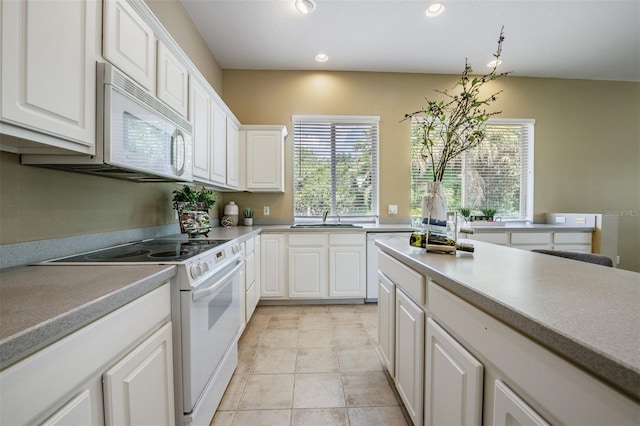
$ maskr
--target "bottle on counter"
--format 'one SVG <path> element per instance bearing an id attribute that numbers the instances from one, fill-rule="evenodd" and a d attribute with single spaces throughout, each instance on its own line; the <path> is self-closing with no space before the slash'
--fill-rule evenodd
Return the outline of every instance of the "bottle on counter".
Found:
<path id="1" fill-rule="evenodd" d="M 230 201 L 229 203 L 225 205 L 224 210 L 224 215 L 225 217 L 229 217 L 231 225 L 233 226 L 237 226 L 238 225 L 239 217 L 239 209 L 238 205 L 236 205 L 234 201 Z"/>

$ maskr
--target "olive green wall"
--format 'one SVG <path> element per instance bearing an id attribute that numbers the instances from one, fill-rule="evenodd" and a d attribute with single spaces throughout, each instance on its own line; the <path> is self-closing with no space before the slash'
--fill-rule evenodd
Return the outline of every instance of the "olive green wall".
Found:
<path id="1" fill-rule="evenodd" d="M 504 90 L 495 108 L 502 111 L 501 118 L 535 118 L 534 188 L 534 212 L 538 219 L 548 212 L 584 212 L 620 215 L 619 250 L 622 268 L 640 271 L 640 83 L 510 77 L 492 83 L 492 90 Z M 291 132 L 291 114 L 380 115 L 380 216 L 382 221 L 393 220 L 387 213 L 388 204 L 397 204 L 399 213 L 394 219 L 409 217 L 409 153 L 410 123 L 402 120 L 405 113 L 419 109 L 426 97 L 433 98 L 435 89 L 452 88 L 456 76 L 388 73 L 223 70 L 224 100 L 243 124 L 285 124 Z M 242 206 L 250 205 L 256 208 L 256 219 L 262 218 L 262 206 L 270 205 L 271 219 L 292 219 L 292 150 L 290 136 L 286 144 L 285 173 L 286 189 L 284 194 L 234 194 L 233 199 Z"/>

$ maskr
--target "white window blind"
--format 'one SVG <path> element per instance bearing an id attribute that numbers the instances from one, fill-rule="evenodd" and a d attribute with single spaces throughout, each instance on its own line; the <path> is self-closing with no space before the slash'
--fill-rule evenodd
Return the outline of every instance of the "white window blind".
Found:
<path id="1" fill-rule="evenodd" d="M 375 219 L 378 214 L 378 165 L 379 117 L 365 116 L 293 116 L 294 150 L 293 158 L 294 174 L 294 214 L 295 218 L 320 217 L 326 212 L 333 216 L 358 219 Z"/>
<path id="2" fill-rule="evenodd" d="M 448 164 L 443 181 L 443 185 L 447 198 L 449 210 L 457 210 L 461 207 L 471 208 L 473 213 L 480 215 L 482 209 L 489 208 L 497 210 L 496 215 L 504 219 L 533 219 L 533 166 L 534 120 L 504 119 L 490 119 L 487 123 L 485 140 L 477 147 L 462 154 Z M 411 215 L 420 215 L 421 207 L 421 199 L 424 194 L 425 183 L 434 179 L 429 165 L 424 162 L 420 154 L 422 146 L 417 137 L 417 128 L 415 119 L 412 123 L 411 158 L 412 169 L 411 176 Z"/>

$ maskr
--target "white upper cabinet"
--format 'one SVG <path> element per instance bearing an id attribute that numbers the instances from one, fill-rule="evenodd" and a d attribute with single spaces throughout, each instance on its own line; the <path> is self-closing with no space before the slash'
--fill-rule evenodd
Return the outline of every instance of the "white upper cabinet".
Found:
<path id="1" fill-rule="evenodd" d="M 287 135 L 286 127 L 282 126 L 267 126 L 263 128 L 259 126 L 242 126 L 245 132 L 246 142 L 246 190 L 254 192 L 284 192 L 284 140 Z"/>
<path id="2" fill-rule="evenodd" d="M 182 116 L 187 118 L 189 91 L 189 74 L 187 69 L 171 51 L 160 41 L 158 41 L 157 96 Z"/>
<path id="3" fill-rule="evenodd" d="M 104 0 L 103 53 L 104 58 L 113 64 L 151 92 L 156 93 L 156 38 L 152 29 L 125 0 Z"/>
<path id="4" fill-rule="evenodd" d="M 217 184 L 226 185 L 227 161 L 227 138 L 226 134 L 227 130 L 227 119 L 225 113 L 219 105 L 212 103 L 211 110 L 212 139 L 210 143 L 211 147 L 211 161 L 210 180 Z"/>
<path id="5" fill-rule="evenodd" d="M 9 125 L 0 125 L 2 133 L 40 142 L 44 148 L 50 146 L 93 155 L 95 147 L 96 78 L 96 61 L 99 55 L 100 26 L 99 1 L 45 1 L 23 0 L 2 2 L 1 32 L 2 36 L 1 73 L 1 121 Z M 6 150 L 24 153 L 41 153 L 16 140 L 12 149 L 2 146 Z M 27 135 L 29 129 L 37 131 Z M 3 145 L 8 142 L 3 139 Z"/>
<path id="6" fill-rule="evenodd" d="M 211 121 L 210 108 L 211 103 L 208 91 L 196 81 L 192 79 L 191 83 L 189 100 L 190 104 L 189 111 L 189 119 L 193 126 L 192 134 L 194 159 L 193 157 L 193 175 L 194 179 L 200 178 L 206 180 L 210 179 L 209 173 L 210 169 L 211 157 L 210 152 L 213 148 L 210 144 L 210 123 Z"/>
<path id="7" fill-rule="evenodd" d="M 226 127 L 226 183 L 229 188 L 239 188 L 239 172 L 240 166 L 239 162 L 240 160 L 239 156 L 240 150 L 239 127 L 227 116 Z"/>

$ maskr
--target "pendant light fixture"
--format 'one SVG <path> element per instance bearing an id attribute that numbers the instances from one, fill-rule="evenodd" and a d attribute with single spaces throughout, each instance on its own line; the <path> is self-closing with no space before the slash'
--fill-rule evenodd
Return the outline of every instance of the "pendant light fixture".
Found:
<path id="1" fill-rule="evenodd" d="M 313 12 L 315 9 L 316 5 L 314 0 L 295 0 L 295 6 L 297 10 L 301 13 L 305 14 L 309 14 Z"/>

